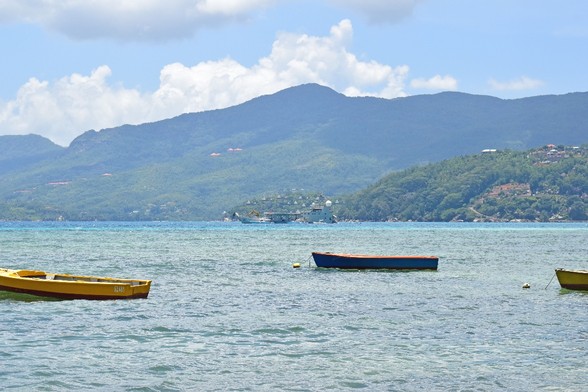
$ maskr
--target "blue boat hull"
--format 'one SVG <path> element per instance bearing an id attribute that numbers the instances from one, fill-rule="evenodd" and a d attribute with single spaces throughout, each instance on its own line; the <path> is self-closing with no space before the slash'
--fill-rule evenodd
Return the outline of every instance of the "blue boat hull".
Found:
<path id="1" fill-rule="evenodd" d="M 386 256 L 364 255 L 341 254 L 313 252 L 311 253 L 317 267 L 324 268 L 355 269 L 418 269 L 437 270 L 438 264 L 438 257 L 432 256 Z"/>

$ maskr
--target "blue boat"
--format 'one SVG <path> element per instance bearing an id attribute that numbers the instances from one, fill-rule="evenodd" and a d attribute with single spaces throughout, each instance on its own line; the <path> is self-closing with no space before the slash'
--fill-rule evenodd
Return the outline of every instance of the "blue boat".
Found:
<path id="1" fill-rule="evenodd" d="M 391 256 L 369 255 L 343 254 L 339 254 L 327 252 L 312 252 L 312 256 L 317 267 L 324 268 L 355 269 L 404 269 L 408 270 L 417 269 L 437 270 L 438 264 L 438 257 L 434 256 Z"/>

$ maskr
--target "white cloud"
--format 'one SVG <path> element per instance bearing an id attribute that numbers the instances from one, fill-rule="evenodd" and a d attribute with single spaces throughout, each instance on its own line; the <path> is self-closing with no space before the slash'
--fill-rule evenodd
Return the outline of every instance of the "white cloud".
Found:
<path id="1" fill-rule="evenodd" d="M 544 83 L 539 80 L 529 78 L 525 76 L 520 77 L 520 78 L 505 82 L 500 82 L 493 79 L 489 80 L 489 85 L 493 90 L 504 91 L 515 91 L 528 90 L 535 89 L 541 87 Z"/>
<path id="2" fill-rule="evenodd" d="M 428 79 L 420 78 L 411 80 L 410 84 L 412 88 L 418 89 L 439 90 L 449 91 L 453 91 L 457 90 L 457 80 L 449 75 L 442 76 L 440 75 L 436 75 Z"/>
<path id="3" fill-rule="evenodd" d="M 155 92 L 147 93 L 107 83 L 112 70 L 107 66 L 100 66 L 88 76 L 76 74 L 61 79 L 55 82 L 41 81 L 34 78 L 21 87 L 15 99 L 5 104 L 0 103 L 0 129 L 2 133 L 11 134 L 37 133 L 63 145 L 67 144 L 80 133 L 88 129 L 100 129 L 128 123 L 134 124 L 152 121 L 185 113 L 226 107 L 237 104 L 261 95 L 273 93 L 288 87 L 311 82 L 327 86 L 351 96 L 375 96 L 389 98 L 405 96 L 404 82 L 409 70 L 407 65 L 394 67 L 373 61 L 362 61 L 346 49 L 353 39 L 353 29 L 350 20 L 344 20 L 332 27 L 328 36 L 312 36 L 304 34 L 283 33 L 278 35 L 268 56 L 262 58 L 253 66 L 247 67 L 230 58 L 199 63 L 193 66 L 176 63 L 165 66 L 160 73 L 160 86 Z"/>
<path id="4" fill-rule="evenodd" d="M 352 41 L 353 31 L 350 20 L 344 20 L 332 27 L 328 36 L 324 37 L 311 36 L 304 34 L 281 33 L 274 42 L 271 53 L 266 57 L 261 58 L 258 63 L 248 68 L 229 58 L 217 61 L 203 62 L 191 67 L 178 63 L 167 65 L 161 72 L 159 89 L 154 95 L 155 105 L 180 108 L 184 111 L 195 111 L 225 107 L 246 101 L 260 95 L 273 93 L 288 87 L 312 82 L 327 86 L 351 96 L 369 95 L 389 98 L 407 95 L 404 91 L 404 80 L 408 70 L 407 66 L 392 67 L 372 61 L 362 62 L 345 48 Z"/>
<path id="5" fill-rule="evenodd" d="M 90 128 L 101 128 L 128 122 L 137 122 L 144 118 L 150 118 L 148 108 L 141 104 L 144 99 L 138 91 L 126 89 L 119 86 L 109 86 L 106 79 L 112 74 L 108 66 L 101 66 L 92 72 L 90 76 L 75 74 L 52 83 L 32 78 L 18 90 L 16 99 L 0 106 L 0 127 L 4 134 L 22 134 L 35 133 L 46 137 L 59 144 L 67 144 L 80 133 Z"/>
<path id="6" fill-rule="evenodd" d="M 0 0 L 0 23 L 23 23 L 36 24 L 61 33 L 73 39 L 92 39 L 105 38 L 123 41 L 165 41 L 190 37 L 202 27 L 216 26 L 233 21 L 251 18 L 257 12 L 276 4 L 283 3 L 292 0 L 66 0 L 45 0 L 41 1 L 21 0 Z M 365 15 L 369 21 L 377 23 L 395 23 L 411 15 L 414 9 L 422 0 L 322 0 L 339 7 L 353 9 Z"/>
<path id="7" fill-rule="evenodd" d="M 411 15 L 414 9 L 422 0 L 328 0 L 333 4 L 340 6 L 348 7 L 356 10 L 364 14 L 371 22 L 378 23 L 396 23 L 405 18 Z"/>
<path id="8" fill-rule="evenodd" d="M 237 19 L 247 18 L 254 11 L 268 6 L 278 0 L 105 0 L 96 1 L 82 0 L 46 0 L 42 1 L 2 0 L 0 4 L 0 22 L 32 23 L 60 32 L 71 38 L 78 39 L 113 38 L 117 40 L 146 41 L 162 41 L 190 37 L 202 26 L 216 25 Z"/>

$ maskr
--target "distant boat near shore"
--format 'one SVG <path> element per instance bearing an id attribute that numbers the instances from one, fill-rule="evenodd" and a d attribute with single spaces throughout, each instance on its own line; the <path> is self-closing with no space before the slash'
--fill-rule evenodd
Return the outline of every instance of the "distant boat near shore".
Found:
<path id="1" fill-rule="evenodd" d="M 331 224 L 337 222 L 336 216 L 333 214 L 331 201 L 327 200 L 323 206 L 314 203 L 309 211 L 292 213 L 276 212 L 265 212 L 263 215 L 256 211 L 252 211 L 244 217 L 235 212 L 232 216 L 244 224 L 267 223 L 288 223 L 292 222 L 311 223 L 324 223 Z"/>
<path id="2" fill-rule="evenodd" d="M 245 216 L 240 216 L 236 211 L 233 215 L 233 219 L 238 219 L 241 223 L 248 224 L 263 224 L 272 223 L 270 219 L 266 216 L 262 216 L 259 212 L 255 211 L 251 211 L 250 213 Z"/>
<path id="3" fill-rule="evenodd" d="M 302 213 L 302 221 L 309 223 L 327 223 L 329 224 L 336 223 L 336 217 L 333 213 L 332 208 L 332 202 L 328 199 L 323 206 L 315 204 L 312 206 L 310 211 Z"/>

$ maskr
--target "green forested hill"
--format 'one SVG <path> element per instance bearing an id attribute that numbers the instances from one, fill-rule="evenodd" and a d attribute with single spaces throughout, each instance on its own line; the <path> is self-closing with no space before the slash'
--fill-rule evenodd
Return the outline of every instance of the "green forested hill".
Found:
<path id="1" fill-rule="evenodd" d="M 348 194 L 367 187 L 390 172 L 478 152 L 487 148 L 522 150 L 551 143 L 578 145 L 587 142 L 588 118 L 588 92 L 510 100 L 459 93 L 445 93 L 393 99 L 347 97 L 323 86 L 311 84 L 291 88 L 226 109 L 187 114 L 157 122 L 86 132 L 73 141 L 69 147 L 62 148 L 38 136 L 1 136 L 0 144 L 0 219 L 135 220 L 176 220 L 219 219 L 225 210 L 247 199 L 291 189 L 334 195 Z"/>
<path id="2" fill-rule="evenodd" d="M 58 157 L 65 149 L 56 145 L 47 139 L 37 135 L 26 135 L 24 136 L 0 136 L 0 175 L 12 172 L 21 172 L 41 162 Z"/>
<path id="3" fill-rule="evenodd" d="M 376 184 L 343 199 L 343 203 L 338 205 L 337 212 L 340 219 L 351 219 L 372 221 L 407 220 L 420 221 L 450 221 L 454 220 L 475 221 L 503 221 L 518 220 L 539 221 L 588 220 L 588 146 L 578 147 L 550 146 L 523 152 L 509 150 L 491 152 L 453 158 L 439 163 L 416 167 L 388 175 Z"/>

